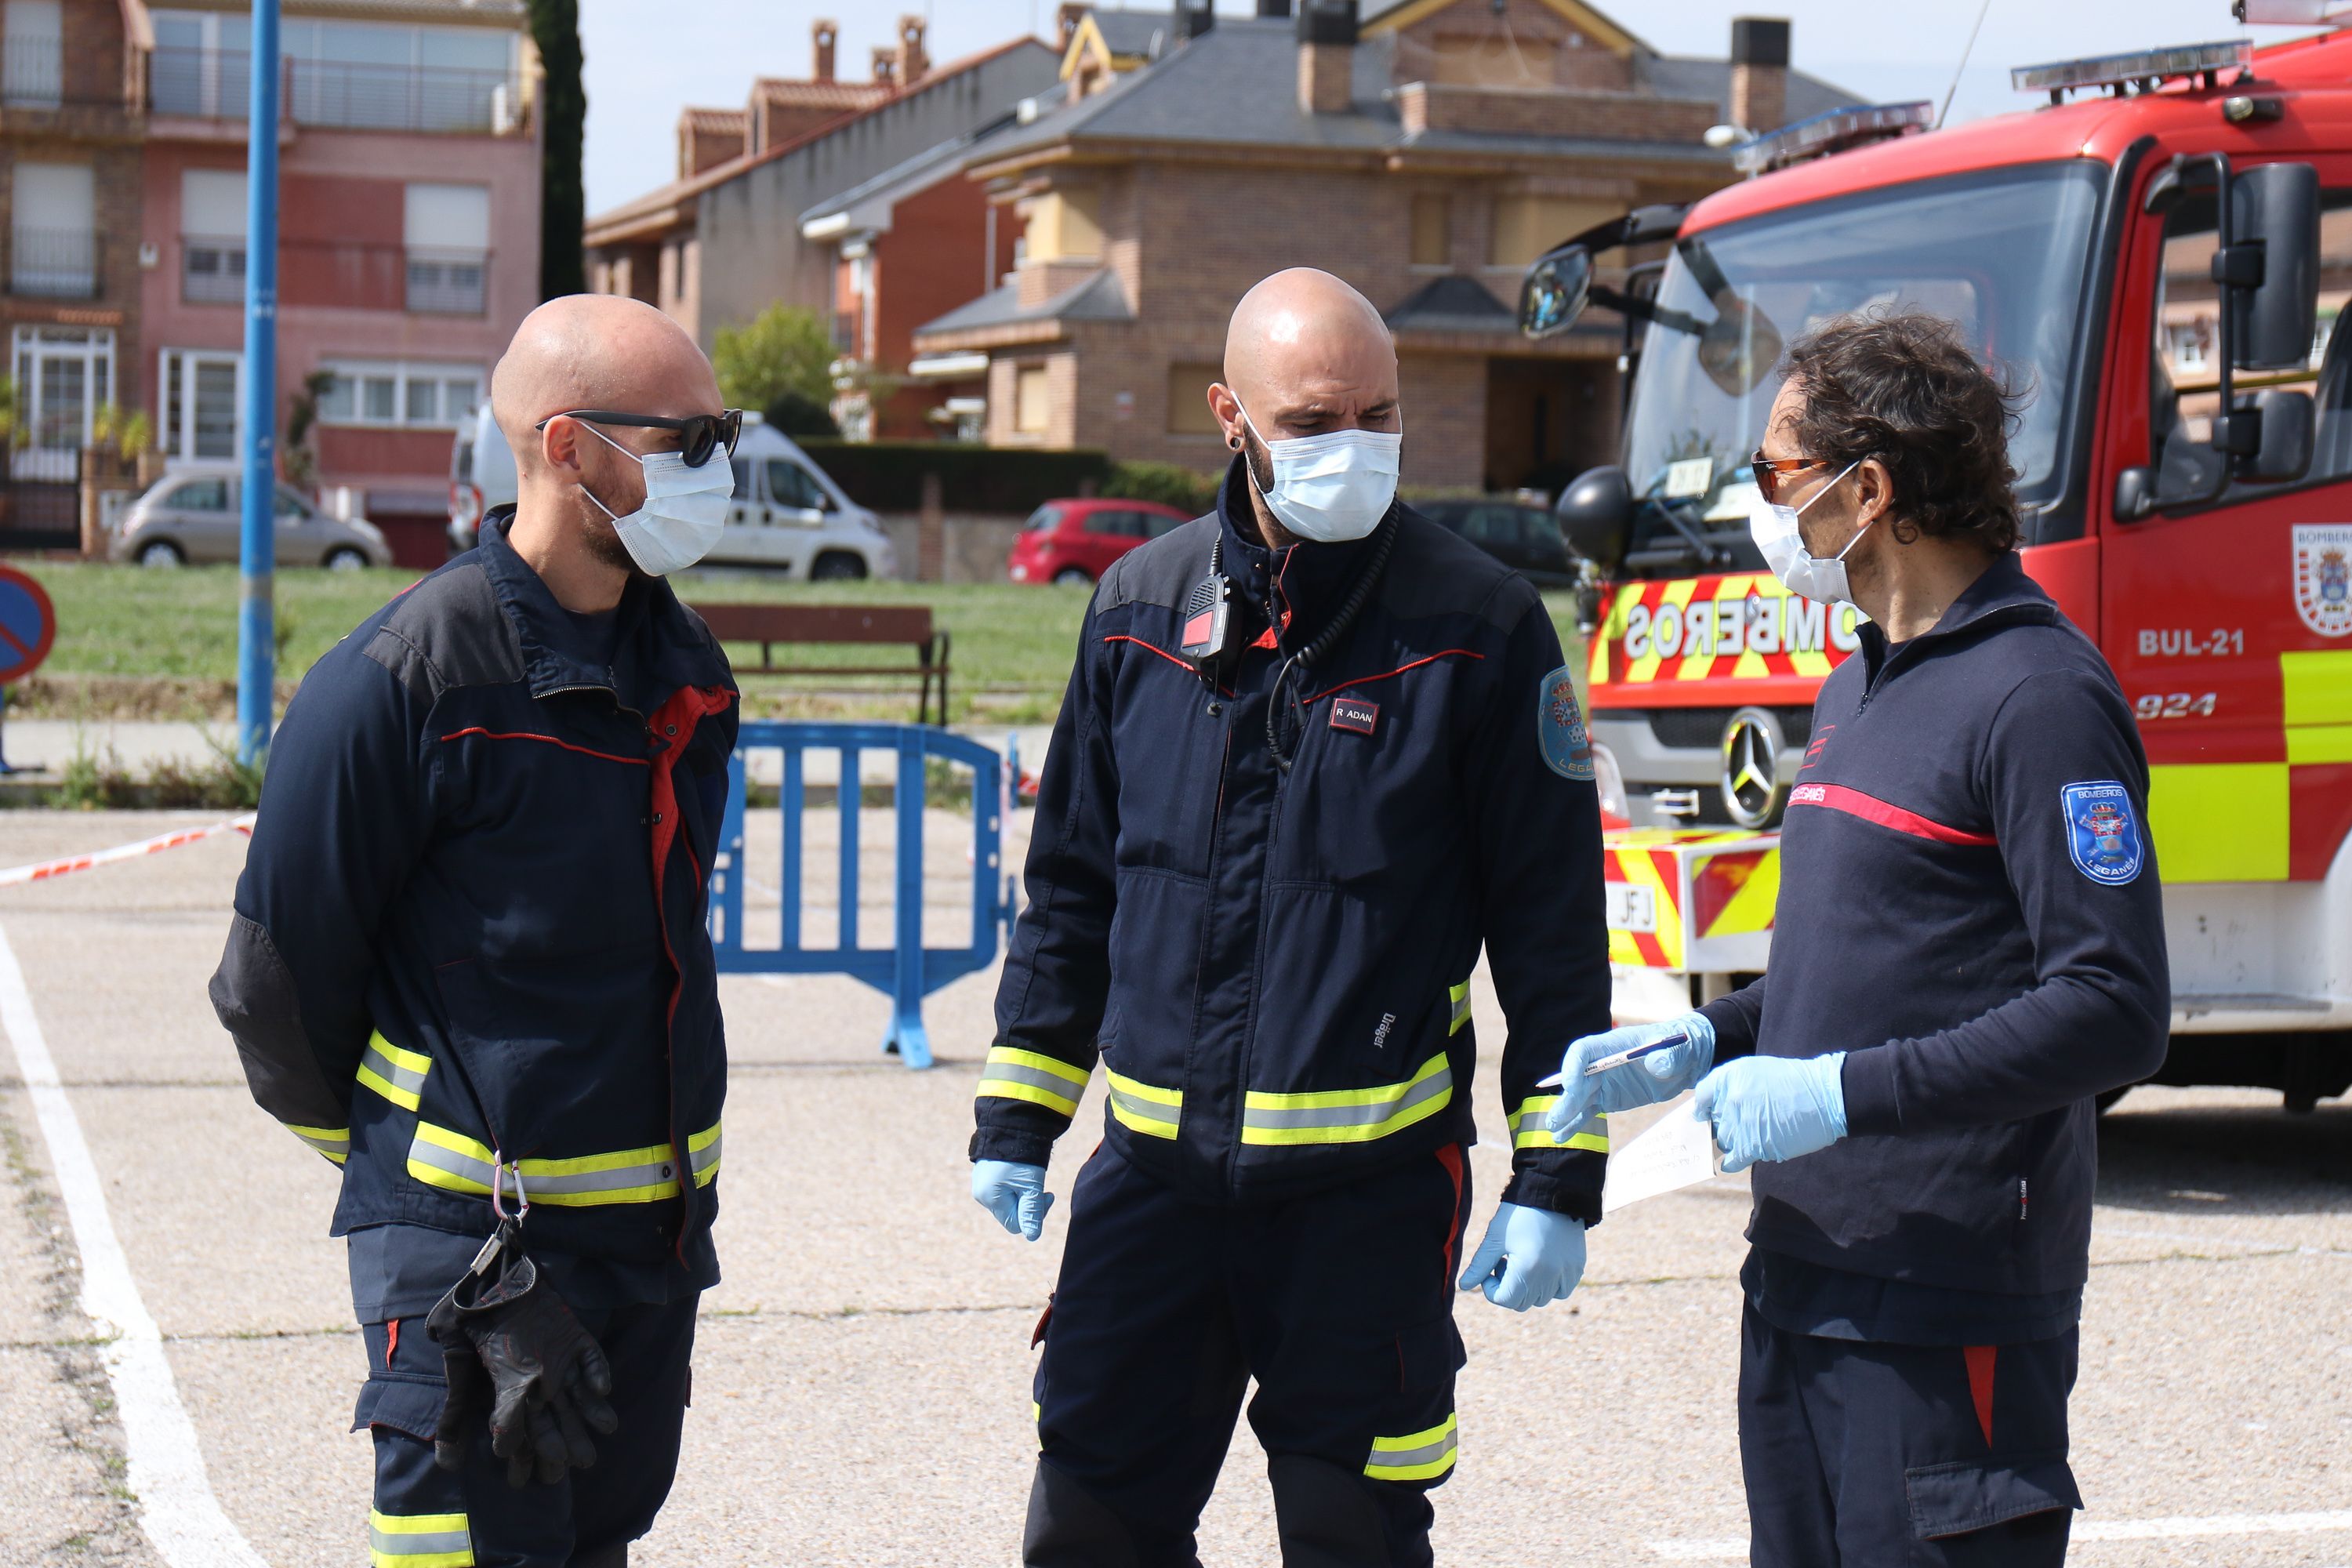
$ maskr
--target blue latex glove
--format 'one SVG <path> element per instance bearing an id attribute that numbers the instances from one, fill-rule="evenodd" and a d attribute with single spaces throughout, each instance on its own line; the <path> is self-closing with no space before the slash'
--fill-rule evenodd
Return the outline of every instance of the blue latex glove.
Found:
<path id="1" fill-rule="evenodd" d="M 1482 1288 L 1491 1303 L 1518 1312 L 1568 1297 L 1580 1281 L 1586 1264 L 1586 1226 L 1578 1219 L 1548 1210 L 1505 1203 L 1499 1207 L 1458 1283 L 1463 1291 Z"/>
<path id="2" fill-rule="evenodd" d="M 973 1199 L 990 1211 L 1009 1233 L 1019 1235 L 1033 1242 L 1039 1239 L 1045 1217 L 1055 1201 L 1053 1194 L 1044 1190 L 1045 1168 L 1035 1164 L 993 1160 L 975 1161 L 971 1183 Z"/>
<path id="3" fill-rule="evenodd" d="M 1827 1147 L 1846 1136 L 1847 1125 L 1842 1082 L 1843 1051 L 1810 1058 L 1748 1057 L 1733 1059 L 1711 1073 L 1696 1087 L 1692 1114 L 1711 1122 L 1727 1174 L 1759 1162 L 1787 1161 Z"/>
<path id="4" fill-rule="evenodd" d="M 1705 1015 L 1695 1011 L 1658 1023 L 1623 1027 L 1580 1038 L 1570 1047 L 1563 1059 L 1558 1101 L 1546 1119 L 1555 1143 L 1565 1142 L 1593 1111 L 1616 1112 L 1668 1100 L 1696 1084 L 1714 1060 L 1716 1030 Z M 1679 1031 L 1688 1034 L 1688 1040 L 1587 1079 L 1584 1072 L 1592 1062 Z"/>

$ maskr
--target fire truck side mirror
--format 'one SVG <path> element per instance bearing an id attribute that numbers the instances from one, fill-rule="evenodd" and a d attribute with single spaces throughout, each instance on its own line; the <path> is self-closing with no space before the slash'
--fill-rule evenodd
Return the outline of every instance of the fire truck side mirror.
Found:
<path id="1" fill-rule="evenodd" d="M 2257 254 L 2238 264 L 2233 279 L 2221 279 L 2226 255 L 2215 257 L 2216 281 L 2222 281 L 2235 317 L 2232 353 L 2235 368 L 2252 370 L 2299 368 L 2309 363 L 2315 331 L 2319 275 L 2320 183 L 2315 168 L 2305 163 L 2274 163 L 2236 171 L 2230 182 L 2232 252 L 2250 248 Z"/>
<path id="2" fill-rule="evenodd" d="M 1571 549 L 1606 573 L 1613 573 L 1622 561 L 1629 540 L 1634 503 L 1629 478 L 1621 467 L 1606 465 L 1587 470 L 1564 489 L 1555 509 L 1561 533 Z"/>
<path id="3" fill-rule="evenodd" d="M 2256 455 L 2242 468 L 2242 477 L 2260 483 L 2291 483 L 2302 479 L 2310 467 L 2314 450 L 2315 410 L 2313 395 L 2301 390 L 2273 388 L 2263 391 L 2253 403 L 2260 425 Z"/>

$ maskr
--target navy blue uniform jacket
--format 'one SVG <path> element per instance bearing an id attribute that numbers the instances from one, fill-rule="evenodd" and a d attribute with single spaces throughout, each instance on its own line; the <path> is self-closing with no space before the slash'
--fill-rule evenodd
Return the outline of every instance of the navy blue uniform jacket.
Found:
<path id="1" fill-rule="evenodd" d="M 1822 1267 L 1957 1290 L 2030 1296 L 2064 1291 L 2084 1283 L 2095 1161 L 2094 1095 L 2153 1073 L 2167 1051 L 2170 1000 L 2158 879 L 2146 821 L 2147 765 L 2133 718 L 2104 658 L 2009 554 L 1996 561 L 1929 631 L 1891 649 L 1876 626 L 1823 684 L 1781 837 L 1782 874 L 1769 975 L 1704 1009 L 1717 1028 L 1719 1058 L 1745 1049 L 1802 1058 L 1841 1049 L 1849 1137 L 1803 1159 L 1754 1167 L 1752 1242 Z"/>
<path id="2" fill-rule="evenodd" d="M 1107 1070 L 1107 1135 L 1126 1160 L 1196 1200 L 1218 1203 L 1313 1190 L 1475 1138 L 1469 983 L 1483 942 L 1509 1028 L 1500 1082 L 1515 1147 L 1509 1198 L 1596 1221 L 1607 1142 L 1599 1121 L 1556 1147 L 1542 1123 L 1554 1094 L 1536 1088 L 1573 1038 L 1610 1025 L 1598 809 L 1589 750 L 1553 624 L 1534 589 L 1475 547 L 1399 505 L 1392 557 L 1356 622 L 1297 690 L 1306 700 L 1294 767 L 1279 771 L 1266 744 L 1266 710 L 1279 655 L 1316 637 L 1354 583 L 1374 541 L 1297 545 L 1278 555 L 1258 543 L 1235 462 L 1214 512 L 1128 553 L 1097 584 L 1042 779 L 1023 911 L 997 994 L 997 1039 L 979 1089 L 971 1156 L 1044 1163 L 1099 1059 Z M 1178 657 L 1183 604 L 1220 537 L 1245 638 L 1284 623 L 1279 647 L 1253 647 L 1217 690 Z"/>
<path id="3" fill-rule="evenodd" d="M 593 668 L 562 648 L 561 610 L 492 516 L 478 548 L 425 578 L 361 624 L 307 674 L 277 735 L 213 1000 L 261 1106 L 343 1169 L 334 1232 L 394 1221 L 487 1236 L 491 1156 L 519 1164 L 532 1204 L 527 1236 L 561 1253 L 680 1271 L 709 1284 L 726 1054 L 703 904 L 737 721 L 736 694 L 723 654 L 665 583 L 635 581 L 625 593 L 611 666 Z"/>

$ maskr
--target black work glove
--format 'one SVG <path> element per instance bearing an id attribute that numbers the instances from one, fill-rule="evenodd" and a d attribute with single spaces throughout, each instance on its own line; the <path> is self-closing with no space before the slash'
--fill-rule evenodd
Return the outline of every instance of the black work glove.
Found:
<path id="1" fill-rule="evenodd" d="M 493 1267 L 466 1275 L 429 1312 L 426 1330 L 443 1350 L 449 1393 L 435 1435 L 436 1462 L 452 1471 L 463 1463 L 476 1422 L 487 1411 L 494 1454 L 507 1460 L 509 1486 L 560 1481 L 569 1468 L 589 1468 L 597 1458 L 588 1429 L 610 1436 L 620 1423 L 608 1400 L 613 1388 L 609 1364 L 599 1346 L 519 1247 L 507 1246 Z"/>

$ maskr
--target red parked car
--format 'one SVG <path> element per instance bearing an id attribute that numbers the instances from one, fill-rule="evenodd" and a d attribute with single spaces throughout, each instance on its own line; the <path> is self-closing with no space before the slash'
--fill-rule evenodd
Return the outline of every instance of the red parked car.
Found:
<path id="1" fill-rule="evenodd" d="M 1026 521 L 1008 556 L 1008 576 L 1014 583 L 1091 584 L 1121 554 L 1190 521 L 1192 515 L 1163 503 L 1121 499 L 1090 498 L 1052 500 L 1039 507 Z"/>

